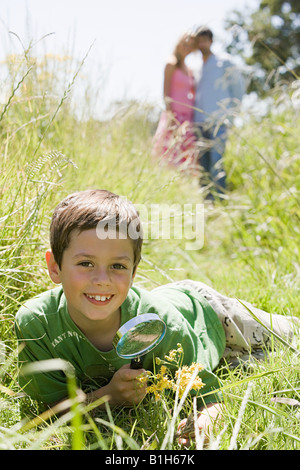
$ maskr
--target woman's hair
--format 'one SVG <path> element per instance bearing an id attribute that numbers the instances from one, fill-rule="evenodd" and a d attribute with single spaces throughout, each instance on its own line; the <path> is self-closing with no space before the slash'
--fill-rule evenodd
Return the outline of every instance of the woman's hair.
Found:
<path id="1" fill-rule="evenodd" d="M 182 42 L 192 40 L 190 39 L 195 39 L 191 32 L 185 32 L 185 33 L 181 35 L 176 44 L 174 49 L 173 54 L 176 60 L 175 66 L 179 68 L 183 59 L 180 55 L 178 48 L 182 43 Z"/>
<path id="2" fill-rule="evenodd" d="M 62 262 L 64 251 L 69 247 L 72 231 L 82 231 L 96 228 L 96 232 L 99 239 L 112 238 L 129 238 L 132 244 L 134 253 L 134 270 L 135 270 L 141 258 L 141 252 L 143 240 L 143 236 L 141 222 L 138 213 L 132 203 L 124 198 L 106 190 L 95 189 L 78 192 L 70 195 L 58 204 L 54 211 L 50 227 L 50 245 L 55 259 L 60 269 Z"/>

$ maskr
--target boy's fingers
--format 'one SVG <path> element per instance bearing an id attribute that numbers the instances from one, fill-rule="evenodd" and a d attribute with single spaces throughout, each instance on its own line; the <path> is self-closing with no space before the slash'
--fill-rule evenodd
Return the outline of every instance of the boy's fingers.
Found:
<path id="1" fill-rule="evenodd" d="M 124 365 L 121 369 L 119 369 L 121 377 L 123 380 L 128 381 L 134 380 L 138 377 L 146 374 L 146 370 L 144 369 L 130 369 L 130 365 L 128 363 L 125 367 Z"/>

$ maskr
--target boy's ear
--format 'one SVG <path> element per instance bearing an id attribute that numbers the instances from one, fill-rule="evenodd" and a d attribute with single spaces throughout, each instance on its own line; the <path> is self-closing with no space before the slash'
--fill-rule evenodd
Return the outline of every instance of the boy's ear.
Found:
<path id="1" fill-rule="evenodd" d="M 134 270 L 132 275 L 130 287 L 134 284 L 133 283 L 137 270 L 137 267 L 135 267 L 135 270 Z"/>
<path id="2" fill-rule="evenodd" d="M 59 284 L 61 283 L 60 274 L 60 270 L 58 265 L 55 260 L 51 249 L 47 250 L 45 255 L 48 269 L 49 274 L 51 279 L 54 283 Z"/>

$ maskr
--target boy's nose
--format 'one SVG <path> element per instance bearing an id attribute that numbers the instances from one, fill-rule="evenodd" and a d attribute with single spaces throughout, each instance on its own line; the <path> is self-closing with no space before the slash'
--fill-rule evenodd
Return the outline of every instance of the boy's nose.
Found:
<path id="1" fill-rule="evenodd" d="M 107 269 L 103 268 L 99 268 L 94 272 L 93 281 L 96 284 L 103 285 L 101 284 L 106 284 L 106 285 L 110 284 L 110 277 L 109 272 Z"/>

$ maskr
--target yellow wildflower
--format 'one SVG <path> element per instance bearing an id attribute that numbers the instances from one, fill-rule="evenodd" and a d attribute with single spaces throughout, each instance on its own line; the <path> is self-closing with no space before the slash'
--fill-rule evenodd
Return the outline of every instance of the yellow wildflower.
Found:
<path id="1" fill-rule="evenodd" d="M 181 344 L 179 342 L 177 345 L 177 349 L 171 350 L 168 355 L 165 355 L 165 359 L 170 362 L 178 362 L 179 360 L 181 355 L 183 355 L 183 349 Z"/>
<path id="2" fill-rule="evenodd" d="M 189 366 L 183 366 L 180 370 L 176 371 L 175 375 L 176 383 L 176 388 L 178 388 L 179 397 L 183 397 L 182 396 L 184 392 L 191 380 L 192 376 L 197 368 L 199 373 L 203 368 L 202 364 L 193 363 Z M 200 390 L 204 385 L 200 377 L 196 376 L 196 378 L 194 379 L 190 389 L 195 390 Z"/>
<path id="3" fill-rule="evenodd" d="M 171 350 L 168 355 L 165 355 L 165 359 L 171 362 L 172 362 L 176 359 L 177 351 L 178 350 L 173 349 L 175 350 Z"/>
<path id="4" fill-rule="evenodd" d="M 183 349 L 180 343 L 177 344 L 177 349 L 171 350 L 165 357 L 166 363 L 175 362 L 178 368 L 173 378 L 170 371 L 163 363 L 162 359 L 156 358 L 156 364 L 161 364 L 159 372 L 151 377 L 152 384 L 147 387 L 147 393 L 154 393 L 155 399 L 157 400 L 161 399 L 164 390 L 171 390 L 175 391 L 178 390 L 179 396 L 181 398 L 197 368 L 199 373 L 203 368 L 202 364 L 193 363 L 189 366 L 179 367 L 182 363 L 183 353 Z M 204 385 L 200 377 L 196 376 L 190 388 L 193 390 L 200 390 Z"/>

